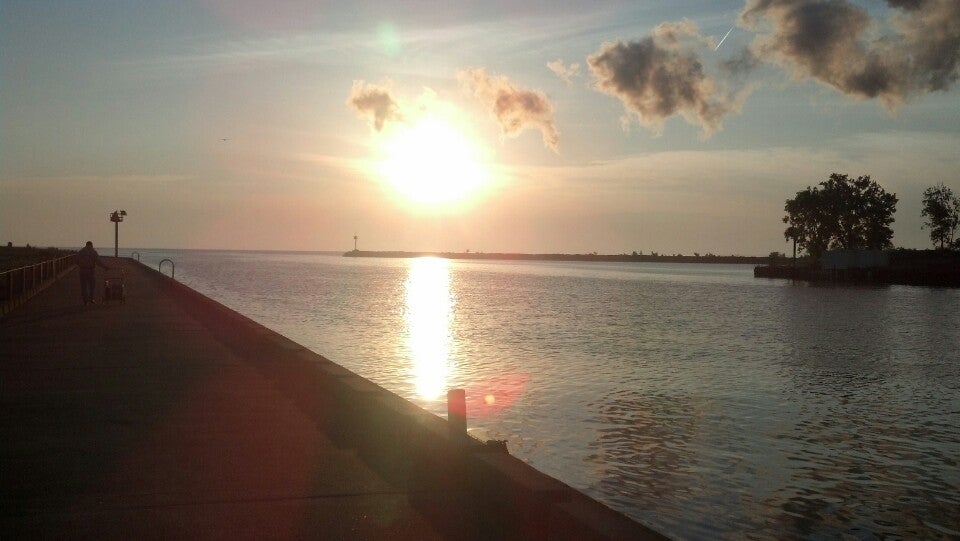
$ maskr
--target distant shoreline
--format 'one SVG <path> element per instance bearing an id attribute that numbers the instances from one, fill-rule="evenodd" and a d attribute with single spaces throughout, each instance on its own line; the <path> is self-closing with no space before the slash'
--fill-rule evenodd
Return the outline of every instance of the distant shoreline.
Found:
<path id="1" fill-rule="evenodd" d="M 542 261 L 612 262 L 710 263 L 715 264 L 770 264 L 770 256 L 717 256 L 712 254 L 695 256 L 680 255 L 626 254 L 542 254 L 508 253 L 458 252 L 421 252 L 399 251 L 368 251 L 354 250 L 343 253 L 343 257 L 390 258 L 405 258 L 434 257 L 447 259 L 468 260 Z"/>

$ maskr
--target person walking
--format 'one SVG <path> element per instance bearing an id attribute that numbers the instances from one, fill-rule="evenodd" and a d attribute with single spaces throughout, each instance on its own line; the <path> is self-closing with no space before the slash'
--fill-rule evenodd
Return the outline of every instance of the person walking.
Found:
<path id="1" fill-rule="evenodd" d="M 87 241 L 84 247 L 77 254 L 77 264 L 79 268 L 81 291 L 84 305 L 94 303 L 95 281 L 95 270 L 97 266 L 108 270 L 109 267 L 102 262 L 91 241 Z"/>

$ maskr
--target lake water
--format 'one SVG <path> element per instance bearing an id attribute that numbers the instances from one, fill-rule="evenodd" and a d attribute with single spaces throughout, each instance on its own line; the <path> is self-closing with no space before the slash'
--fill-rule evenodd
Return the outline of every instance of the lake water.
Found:
<path id="1" fill-rule="evenodd" d="M 154 267 L 164 256 L 175 260 L 177 279 L 433 412 L 444 416 L 446 389 L 467 388 L 470 431 L 482 439 L 505 439 L 512 454 L 675 539 L 943 539 L 960 537 L 960 291 L 909 287 L 816 287 L 753 277 L 750 265 L 462 261 L 347 258 L 314 254 L 139 250 L 144 262 Z"/>

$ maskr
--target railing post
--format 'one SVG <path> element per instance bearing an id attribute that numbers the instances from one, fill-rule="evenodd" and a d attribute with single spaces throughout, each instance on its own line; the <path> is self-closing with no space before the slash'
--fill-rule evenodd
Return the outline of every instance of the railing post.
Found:
<path id="1" fill-rule="evenodd" d="M 466 434 L 467 428 L 466 412 L 465 389 L 453 389 L 448 392 L 448 426 L 450 435 L 454 437 Z"/>

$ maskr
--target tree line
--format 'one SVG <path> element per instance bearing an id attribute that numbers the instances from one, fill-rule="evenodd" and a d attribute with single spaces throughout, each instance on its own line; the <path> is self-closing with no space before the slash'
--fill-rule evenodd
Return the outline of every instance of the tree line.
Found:
<path id="1" fill-rule="evenodd" d="M 804 250 L 816 261 L 827 249 L 863 249 L 878 250 L 892 247 L 893 232 L 891 227 L 898 200 L 896 194 L 888 193 L 868 175 L 852 178 L 846 174 L 832 173 L 827 180 L 798 192 L 794 198 L 786 200 L 783 222 L 788 225 L 783 235 L 787 241 L 795 241 L 796 247 Z M 955 236 L 960 223 L 960 200 L 946 184 L 941 183 L 924 190 L 922 214 L 927 220 L 922 227 L 930 229 L 930 237 L 935 247 L 960 249 L 960 239 Z"/>

